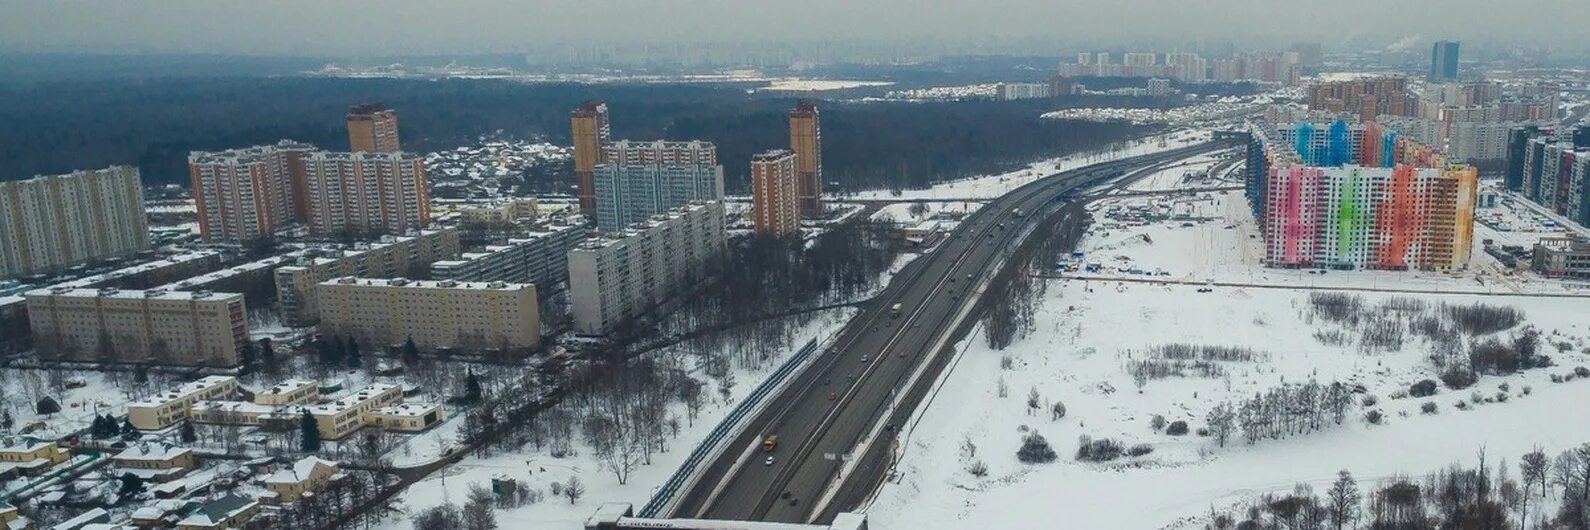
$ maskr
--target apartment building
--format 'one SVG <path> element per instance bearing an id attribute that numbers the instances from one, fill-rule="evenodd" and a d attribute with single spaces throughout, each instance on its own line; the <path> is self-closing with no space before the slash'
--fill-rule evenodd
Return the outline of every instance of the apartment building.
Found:
<path id="1" fill-rule="evenodd" d="M 303 155 L 306 209 L 309 231 L 314 234 L 401 234 L 426 227 L 431 222 L 425 166 L 422 157 L 416 153 L 363 151 L 347 152 L 314 151 Z"/>
<path id="2" fill-rule="evenodd" d="M 270 406 L 279 406 L 300 405 L 314 402 L 319 396 L 319 386 L 315 381 L 304 379 L 290 379 L 275 384 L 255 393 L 253 400 L 255 404 Z"/>
<path id="3" fill-rule="evenodd" d="M 213 152 L 191 152 L 187 160 L 201 237 L 206 241 L 223 241 L 242 242 L 270 236 L 291 222 L 305 219 L 308 212 L 304 209 L 305 189 L 303 157 L 317 150 L 311 145 L 284 140 L 276 144 Z"/>
<path id="4" fill-rule="evenodd" d="M 1416 99 L 1408 93 L 1407 79 L 1398 75 L 1372 78 L 1317 83 L 1308 87 L 1307 105 L 1310 110 L 1333 112 L 1345 112 L 1355 114 L 1360 122 L 1372 121 L 1382 115 L 1414 116 L 1417 110 L 1410 107 L 1410 100 Z"/>
<path id="5" fill-rule="evenodd" d="M 283 322 L 297 326 L 314 325 L 319 319 L 319 311 L 315 296 L 315 285 L 332 278 L 347 276 L 371 278 L 422 276 L 434 262 L 460 257 L 459 231 L 453 226 L 435 230 L 423 230 L 404 236 L 384 236 L 376 243 L 362 244 L 351 250 L 307 250 L 290 256 L 294 264 L 276 268 L 274 272 L 277 300 Z"/>
<path id="6" fill-rule="evenodd" d="M 175 291 L 160 288 L 147 290 L 79 289 L 58 287 L 32 291 L 26 294 L 31 328 L 40 357 L 53 360 L 137 362 L 228 367 L 238 365 L 240 346 L 249 339 L 246 310 L 243 294 Z"/>
<path id="7" fill-rule="evenodd" d="M 1253 203 L 1265 238 L 1266 265 L 1277 267 L 1312 267 L 1450 271 L 1465 268 L 1470 253 L 1473 213 L 1477 196 L 1477 172 L 1473 167 L 1450 164 L 1444 155 L 1372 123 L 1350 126 L 1341 121 L 1328 125 L 1301 123 L 1277 130 L 1264 123 L 1249 124 L 1256 142 L 1250 146 L 1248 196 Z"/>
<path id="8" fill-rule="evenodd" d="M 662 141 L 640 142 L 625 140 L 606 144 L 602 148 L 604 162 L 594 168 L 594 188 L 597 223 L 601 230 L 611 232 L 658 214 L 694 201 L 719 200 L 723 197 L 723 168 L 717 163 L 716 148 L 710 141 Z"/>
<path id="9" fill-rule="evenodd" d="M 1544 136 L 1531 139 L 1525 144 L 1522 181 L 1523 193 L 1527 199 L 1583 225 L 1590 224 L 1590 147 L 1579 146 L 1569 141 Z"/>
<path id="10" fill-rule="evenodd" d="M 504 245 L 489 245 L 482 252 L 464 253 L 458 260 L 444 260 L 431 263 L 430 278 L 437 280 L 452 280 L 464 282 L 485 282 L 496 281 L 535 284 L 539 295 L 543 296 L 560 290 L 568 275 L 567 253 L 587 239 L 587 233 L 583 227 L 572 225 L 547 225 L 529 233 L 528 237 L 511 239 Z"/>
<path id="11" fill-rule="evenodd" d="M 151 248 L 138 169 L 128 166 L 112 166 L 104 169 L 77 171 L 66 175 L 41 176 L 26 180 L 0 183 L 0 279 L 39 274 L 59 273 L 69 267 L 98 260 L 128 256 Z"/>
<path id="12" fill-rule="evenodd" d="M 443 416 L 442 405 L 437 403 L 404 403 L 376 409 L 372 414 L 372 425 L 385 430 L 399 432 L 419 432 L 439 424 Z"/>
<path id="13" fill-rule="evenodd" d="M 568 253 L 569 285 L 576 331 L 580 334 L 598 336 L 610 333 L 629 320 L 649 310 L 690 285 L 694 279 L 705 275 L 708 264 L 720 258 L 726 246 L 725 216 L 723 204 L 717 201 L 689 205 L 636 225 L 622 232 L 587 241 Z"/>
<path id="14" fill-rule="evenodd" d="M 594 213 L 597 205 L 594 176 L 595 167 L 606 162 L 602 147 L 612 139 L 606 104 L 598 100 L 590 100 L 584 102 L 571 112 L 571 129 L 572 133 L 574 166 L 577 182 L 577 194 L 580 210 L 585 213 Z"/>
<path id="15" fill-rule="evenodd" d="M 466 223 L 493 226 L 505 226 L 517 223 L 535 221 L 539 215 L 539 207 L 535 198 L 527 197 L 520 197 L 483 204 L 477 203 L 461 205 L 457 209 L 460 218 Z"/>
<path id="16" fill-rule="evenodd" d="M 811 100 L 799 100 L 789 114 L 790 142 L 790 150 L 796 154 L 800 204 L 803 214 L 810 216 L 821 214 L 823 210 L 821 200 L 823 186 L 822 173 L 822 148 L 820 115 L 816 102 Z M 1052 97 L 1058 95 L 1046 83 L 1045 96 Z"/>
<path id="17" fill-rule="evenodd" d="M 349 138 L 350 150 L 356 152 L 396 152 L 401 151 L 396 113 L 379 103 L 369 103 L 350 106 L 346 119 Z"/>
<path id="18" fill-rule="evenodd" d="M 798 161 L 798 156 L 793 152 L 786 150 L 771 150 L 752 156 L 751 163 L 754 225 L 758 234 L 782 236 L 798 233 L 800 216 Z"/>
<path id="19" fill-rule="evenodd" d="M 128 421 L 135 427 L 141 430 L 156 430 L 163 429 L 189 417 L 189 409 L 195 404 L 201 401 L 218 400 L 236 395 L 239 388 L 237 379 L 230 376 L 208 376 L 195 381 L 186 383 L 178 387 L 130 404 L 127 409 Z"/>
<path id="20" fill-rule="evenodd" d="M 1541 275 L 1554 278 L 1567 278 L 1579 280 L 1590 280 L 1590 243 L 1579 237 L 1546 237 L 1539 240 L 1534 247 L 1532 257 L 1532 269 Z"/>
<path id="21" fill-rule="evenodd" d="M 417 281 L 402 279 L 380 280 L 345 277 L 320 283 L 317 287 L 321 319 L 321 334 L 352 336 L 367 344 L 386 345 L 400 344 L 410 338 L 422 349 L 453 348 L 476 350 L 497 349 L 505 351 L 523 351 L 539 347 L 541 332 L 535 285 L 500 282 Z"/>

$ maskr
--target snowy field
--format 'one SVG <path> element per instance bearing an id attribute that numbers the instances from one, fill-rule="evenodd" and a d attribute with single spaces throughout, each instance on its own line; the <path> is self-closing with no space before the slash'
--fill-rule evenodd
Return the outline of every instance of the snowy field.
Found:
<path id="1" fill-rule="evenodd" d="M 884 206 L 870 216 L 872 220 L 888 220 L 895 223 L 909 226 L 939 216 L 943 216 L 960 219 L 974 212 L 982 206 L 983 202 L 965 201 L 951 201 L 947 202 L 895 203 Z M 913 213 L 913 205 L 923 205 L 919 213 Z"/>
<path id="2" fill-rule="evenodd" d="M 888 190 L 875 190 L 848 195 L 844 198 L 856 200 L 923 199 L 989 199 L 997 197 L 1044 176 L 1092 164 L 1169 150 L 1208 140 L 1212 134 L 1206 130 L 1190 130 L 1149 137 L 1129 144 L 1126 148 L 1101 152 L 1078 153 L 1064 157 L 1053 158 L 1031 164 L 1027 168 L 997 175 L 976 177 L 938 184 L 926 189 L 905 190 L 899 195 L 894 195 Z"/>
<path id="3" fill-rule="evenodd" d="M 1207 178 L 1210 170 L 1222 160 L 1217 155 L 1209 154 L 1190 158 L 1148 175 L 1126 186 L 1126 191 L 1158 191 L 1213 188 L 1230 186 L 1234 184 L 1213 178 Z"/>
<path id="4" fill-rule="evenodd" d="M 471 455 L 415 484 L 400 495 L 400 503 L 410 515 L 445 502 L 463 504 L 470 485 L 489 486 L 493 477 L 507 477 L 519 480 L 548 496 L 540 502 L 496 513 L 500 528 L 577 528 L 602 504 L 608 502 L 628 502 L 639 508 L 649 500 L 655 489 L 667 480 L 694 448 L 738 402 L 756 387 L 777 365 L 812 338 L 823 340 L 837 333 L 855 312 L 853 308 L 825 311 L 796 333 L 791 346 L 758 369 L 736 369 L 730 399 L 709 399 L 692 425 L 682 425 L 678 435 L 670 441 L 667 451 L 654 455 L 650 464 L 637 467 L 623 484 L 593 456 L 593 451 L 575 436 L 573 455 L 557 458 L 550 454 L 550 449 L 537 451 L 530 447 L 482 458 Z M 587 494 L 575 503 L 551 495 L 552 482 L 566 484 L 575 475 L 583 482 Z M 411 526 L 407 518 L 385 521 L 386 528 L 405 529 Z M 679 404 L 673 412 L 681 418 L 688 416 L 685 407 Z M 710 395 L 720 396 L 715 389 Z"/>
<path id="5" fill-rule="evenodd" d="M 1336 271 L 1324 274 L 1263 269 L 1261 242 L 1240 192 L 1203 192 L 1183 195 L 1107 199 L 1091 205 L 1097 220 L 1079 246 L 1088 262 L 1104 266 L 1093 278 L 1049 279 L 1030 334 L 1003 351 L 992 351 L 979 332 L 965 340 L 961 359 L 941 382 L 940 391 L 905 431 L 898 470 L 866 510 L 874 527 L 925 529 L 1056 527 L 1081 528 L 1200 528 L 1211 508 L 1225 510 L 1266 493 L 1287 491 L 1302 481 L 1323 492 L 1338 470 L 1349 469 L 1366 485 L 1398 474 L 1421 475 L 1456 462 L 1472 463 L 1478 450 L 1513 462 L 1538 443 L 1549 455 L 1590 440 L 1590 423 L 1562 420 L 1562 405 L 1590 400 L 1590 381 L 1571 377 L 1575 367 L 1590 365 L 1590 298 L 1534 296 L 1537 292 L 1571 293 L 1560 282 L 1505 280 L 1490 267 L 1452 275 L 1414 272 Z M 1206 432 L 1210 410 L 1282 388 L 1298 389 L 1310 382 L 1356 390 L 1345 397 L 1341 424 L 1326 418 L 1318 428 L 1248 444 L 1239 429 L 1223 447 Z M 1481 375 L 1475 385 L 1459 390 L 1440 385 L 1433 397 L 1407 397 L 1411 383 L 1439 377 L 1434 352 L 1466 356 L 1464 345 L 1496 339 L 1508 343 L 1528 326 L 1540 331 L 1540 352 L 1551 356 L 1556 365 L 1503 375 Z M 1501 331 L 1447 334 L 1445 343 L 1415 330 L 1415 322 L 1442 319 L 1447 307 L 1474 304 L 1517 309 L 1523 321 Z M 1416 293 L 1356 292 L 1364 321 L 1329 319 L 1300 286 L 1408 289 Z M 1151 452 L 1098 464 L 1074 459 L 1082 436 L 1110 439 Z M 1059 457 L 1050 464 L 1023 464 L 1015 457 L 1027 430 L 1043 434 Z M 1238 348 L 1229 356 L 1201 363 L 1166 363 L 1171 344 Z M 1187 423 L 1190 433 L 1176 435 L 1155 427 L 1154 416 Z M 1369 329 L 1380 324 L 1396 329 L 1394 342 L 1371 341 Z M 1127 282 L 1099 277 L 1192 281 L 1192 285 Z M 1143 222 L 1145 216 L 1177 216 L 1177 221 Z M 1205 280 L 1253 285 L 1204 287 Z M 1054 402 L 1064 403 L 1064 418 L 1051 415 Z M 970 471 L 979 462 L 987 466 L 981 478 Z M 1381 414 L 1378 425 L 1369 420 L 1370 410 Z"/>
<path id="6" fill-rule="evenodd" d="M 1224 288 L 1200 294 L 1195 286 L 1166 286 L 1078 280 L 1054 280 L 1041 308 L 1035 333 L 1003 352 L 990 351 L 978 335 L 906 441 L 900 479 L 886 486 L 868 513 L 879 528 L 1047 527 L 1059 513 L 1078 528 L 1158 528 L 1271 490 L 1287 490 L 1297 481 L 1328 482 L 1339 469 L 1350 468 L 1363 480 L 1404 472 L 1417 475 L 1472 456 L 1482 445 L 1492 454 L 1515 459 L 1538 442 L 1551 454 L 1590 438 L 1590 423 L 1560 420 L 1560 404 L 1590 400 L 1590 381 L 1550 382 L 1548 377 L 1590 361 L 1585 354 L 1590 299 L 1494 298 L 1465 295 L 1424 295 L 1426 304 L 1504 303 L 1525 311 L 1526 319 L 1553 340 L 1572 344 L 1572 352 L 1546 347 L 1560 366 L 1503 377 L 1484 376 L 1470 390 L 1442 390 L 1431 399 L 1441 412 L 1421 415 L 1422 399 L 1389 397 L 1421 378 L 1436 377 L 1423 342 L 1411 338 L 1398 350 L 1362 354 L 1355 345 L 1331 346 L 1311 337 L 1316 329 L 1307 316 L 1308 294 L 1293 290 Z M 1310 381 L 1362 384 L 1386 416 L 1385 425 L 1374 426 L 1361 419 L 1366 407 L 1352 405 L 1342 426 L 1247 446 L 1235 437 L 1225 449 L 1198 435 L 1171 436 L 1150 428 L 1154 414 L 1201 428 L 1211 407 L 1283 385 Z M 1176 377 L 1147 381 L 1140 392 L 1125 364 L 1145 357 L 1148 347 L 1175 343 L 1252 347 L 1261 360 L 1222 363 L 1222 378 Z M 1151 445 L 1154 453 L 1105 465 L 1072 461 L 1080 434 Z M 1025 465 L 1015 459 L 1025 425 L 1049 439 L 1061 457 L 1053 464 Z M 980 480 L 965 470 L 961 443 L 970 439 L 990 471 Z M 1504 381 L 1510 385 L 1510 401 L 1453 408 L 1476 390 L 1490 397 Z M 1049 402 L 1063 401 L 1069 413 L 1058 421 L 1050 420 Z M 1043 405 L 1030 414 L 1025 398 L 1035 389 Z M 1363 294 L 1371 306 L 1393 295 Z M 997 397 L 1000 380 L 1009 388 L 1009 397 Z M 1001 356 L 1011 357 L 1011 369 L 1001 369 Z"/>

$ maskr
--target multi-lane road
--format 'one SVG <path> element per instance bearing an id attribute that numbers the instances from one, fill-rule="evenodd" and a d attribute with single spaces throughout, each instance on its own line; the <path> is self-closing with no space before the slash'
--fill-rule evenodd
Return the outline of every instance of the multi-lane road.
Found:
<path id="1" fill-rule="evenodd" d="M 1080 208 L 1051 209 L 1051 205 L 1104 179 L 1217 148 L 1214 144 L 1202 144 L 1155 154 L 1105 163 L 1061 173 L 1030 183 L 987 204 L 967 219 L 937 250 L 912 262 L 856 317 L 822 353 L 742 429 L 704 469 L 699 478 L 684 491 L 668 515 L 675 517 L 788 522 L 828 521 L 834 513 L 851 508 L 879 483 L 887 469 L 894 432 L 909 416 L 949 357 L 937 353 L 972 320 L 977 286 L 994 273 L 1006 251 L 1019 242 L 1021 230 L 1037 219 L 1035 211 L 1082 218 Z M 779 436 L 775 449 L 764 453 L 762 443 L 769 435 Z"/>

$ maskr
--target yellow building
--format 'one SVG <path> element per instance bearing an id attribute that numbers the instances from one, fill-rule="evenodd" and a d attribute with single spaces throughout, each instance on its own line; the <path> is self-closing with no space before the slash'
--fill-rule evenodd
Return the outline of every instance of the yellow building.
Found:
<path id="1" fill-rule="evenodd" d="M 280 406 L 304 404 L 312 402 L 319 397 L 319 385 L 314 381 L 302 379 L 290 379 L 276 384 L 254 395 L 254 403 L 261 405 Z"/>
<path id="2" fill-rule="evenodd" d="M 128 420 L 135 427 L 142 430 L 156 430 L 165 428 L 189 417 L 189 409 L 199 401 L 215 400 L 233 395 L 238 391 L 238 384 L 236 378 L 228 376 L 208 376 L 193 382 L 187 383 L 177 388 L 128 405 Z"/>
<path id="3" fill-rule="evenodd" d="M 313 326 L 319 319 L 319 310 L 315 295 L 316 285 L 331 278 L 354 275 L 372 277 L 414 276 L 427 273 L 431 264 L 437 261 L 459 258 L 461 249 L 458 230 L 455 226 L 436 230 L 422 230 L 410 236 L 383 236 L 381 242 L 348 251 L 326 251 L 306 250 L 297 255 L 294 264 L 277 268 L 274 272 L 278 303 L 284 323 L 297 326 Z"/>
<path id="4" fill-rule="evenodd" d="M 374 411 L 400 402 L 403 396 L 400 386 L 388 384 L 372 384 L 351 395 L 332 402 L 310 406 L 308 410 L 315 419 L 322 439 L 339 439 L 363 427 L 374 423 Z"/>
<path id="5" fill-rule="evenodd" d="M 0 528 L 4 528 L 7 530 L 30 530 L 35 527 L 32 522 L 27 518 L 22 516 L 17 508 L 7 503 L 0 503 Z"/>
<path id="6" fill-rule="evenodd" d="M 180 530 L 214 530 L 243 528 L 249 520 L 261 511 L 262 505 L 257 501 L 233 494 L 228 494 L 217 499 L 202 504 L 198 510 L 179 521 L 176 528 Z"/>
<path id="7" fill-rule="evenodd" d="M 540 347 L 541 333 L 535 285 L 498 282 L 416 281 L 402 279 L 382 280 L 347 277 L 320 283 L 316 292 L 321 308 L 321 334 L 356 337 L 361 343 L 380 345 L 400 344 L 411 337 L 421 349 L 451 348 L 474 349 L 528 350 Z"/>
<path id="8" fill-rule="evenodd" d="M 445 418 L 442 404 L 410 403 L 405 403 L 381 408 L 373 412 L 371 424 L 380 428 L 391 431 L 408 432 L 419 432 L 438 424 Z"/>
<path id="9" fill-rule="evenodd" d="M 129 447 L 116 455 L 111 459 L 118 469 L 116 474 L 131 473 L 144 479 L 165 482 L 178 478 L 195 468 L 196 459 L 192 450 L 167 444 L 142 443 Z"/>
<path id="10" fill-rule="evenodd" d="M 276 495 L 278 502 L 293 502 L 302 498 L 304 494 L 318 491 L 327 483 L 335 479 L 339 474 L 338 463 L 311 456 L 298 460 L 291 465 L 283 467 L 265 479 L 265 486 Z"/>
<path id="11" fill-rule="evenodd" d="M 43 441 L 20 437 L 7 437 L 0 440 L 0 477 L 23 476 L 37 476 L 47 471 L 55 465 L 70 458 L 69 452 L 61 448 L 53 441 Z"/>
<path id="12" fill-rule="evenodd" d="M 148 361 L 160 364 L 234 366 L 238 364 L 240 347 L 248 340 L 247 314 L 243 294 L 202 291 L 87 289 L 57 287 L 26 292 L 30 323 L 40 356 L 52 360 L 88 360 Z"/>
<path id="13" fill-rule="evenodd" d="M 499 226 L 511 224 L 523 221 L 534 221 L 539 215 L 539 207 L 536 199 L 527 197 L 510 199 L 487 204 L 464 204 L 459 206 L 457 211 L 464 222 L 468 223 Z"/>

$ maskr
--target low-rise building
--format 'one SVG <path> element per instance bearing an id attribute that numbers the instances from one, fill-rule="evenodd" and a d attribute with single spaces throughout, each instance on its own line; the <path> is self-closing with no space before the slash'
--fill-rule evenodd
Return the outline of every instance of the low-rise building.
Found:
<path id="1" fill-rule="evenodd" d="M 374 411 L 400 402 L 403 396 L 400 386 L 388 384 L 373 384 L 345 397 L 329 403 L 313 405 L 307 409 L 316 421 L 322 439 L 339 439 L 363 427 L 374 423 Z"/>
<path id="2" fill-rule="evenodd" d="M 1554 278 L 1566 278 L 1582 280 L 1590 279 L 1590 242 L 1578 237 L 1552 237 L 1543 238 L 1536 243 L 1532 257 L 1532 269 L 1541 275 Z"/>
<path id="3" fill-rule="evenodd" d="M 589 241 L 569 252 L 569 286 L 576 332 L 585 335 L 606 335 L 625 322 L 655 307 L 705 275 L 707 264 L 720 258 L 726 246 L 724 206 L 716 201 L 689 205 L 635 225 L 625 231 Z"/>
<path id="4" fill-rule="evenodd" d="M 196 458 L 192 449 L 160 443 L 141 443 L 129 447 L 114 456 L 112 460 L 118 469 L 116 474 L 130 473 L 146 480 L 165 482 L 178 478 L 195 468 Z"/>
<path id="5" fill-rule="evenodd" d="M 497 281 L 534 284 L 540 297 L 559 291 L 567 278 L 567 253 L 587 239 L 585 228 L 575 225 L 551 225 L 534 231 L 524 238 L 510 239 L 507 244 L 487 246 L 484 252 L 464 253 L 460 259 L 437 261 L 431 265 L 430 279 L 481 282 Z"/>
<path id="6" fill-rule="evenodd" d="M 321 334 L 336 336 L 353 336 L 365 344 L 394 345 L 412 338 L 419 348 L 499 349 L 505 351 L 522 351 L 540 347 L 541 336 L 535 285 L 500 282 L 416 281 L 402 279 L 378 280 L 348 277 L 320 283 L 317 293 L 321 306 Z"/>
<path id="7" fill-rule="evenodd" d="M 303 379 L 290 379 L 278 383 L 254 394 L 254 402 L 259 405 L 280 406 L 305 404 L 312 402 L 319 397 L 319 386 L 315 381 Z"/>
<path id="8" fill-rule="evenodd" d="M 40 440 L 24 437 L 6 437 L 0 440 L 0 478 L 8 478 L 16 476 L 39 476 L 56 465 L 69 459 L 69 452 L 59 447 L 55 441 Z"/>
<path id="9" fill-rule="evenodd" d="M 326 484 L 339 475 L 339 465 L 335 462 L 311 456 L 299 460 L 278 470 L 265 479 L 265 484 L 279 502 L 295 502 L 308 493 L 318 492 Z"/>
<path id="10" fill-rule="evenodd" d="M 533 221 L 539 216 L 539 206 L 535 198 L 521 197 L 484 204 L 464 204 L 459 206 L 457 210 L 462 221 L 466 223 L 493 226 L 500 226 L 523 222 Z"/>
<path id="11" fill-rule="evenodd" d="M 93 508 L 52 527 L 51 530 L 81 530 L 109 523 L 110 519 L 110 514 L 104 508 Z"/>
<path id="12" fill-rule="evenodd" d="M 441 404 L 433 403 L 404 403 L 378 409 L 372 413 L 373 420 L 372 425 L 389 431 L 408 432 L 417 432 L 425 430 L 438 424 L 444 419 L 444 411 Z"/>
<path id="13" fill-rule="evenodd" d="M 30 530 L 35 527 L 29 518 L 22 516 L 18 509 L 14 506 L 8 503 L 0 502 L 0 528 L 7 530 Z"/>
<path id="14" fill-rule="evenodd" d="M 142 430 L 156 430 L 165 428 L 189 417 L 189 409 L 198 402 L 216 400 L 236 394 L 239 387 L 236 378 L 228 376 L 207 376 L 196 381 L 184 384 L 176 388 L 128 405 L 128 421 L 135 427 Z"/>
<path id="15" fill-rule="evenodd" d="M 177 530 L 215 530 L 244 528 L 248 521 L 261 511 L 262 505 L 256 500 L 229 493 L 204 503 L 194 512 L 178 522 Z"/>
<path id="16" fill-rule="evenodd" d="M 240 347 L 248 340 L 248 326 L 244 295 L 235 293 L 189 292 L 162 289 L 140 290 L 122 290 L 114 288 L 80 289 L 57 287 L 27 292 L 29 321 L 39 354 L 43 358 L 53 360 L 138 362 L 147 361 L 159 364 L 234 366 L 238 364 Z"/>

